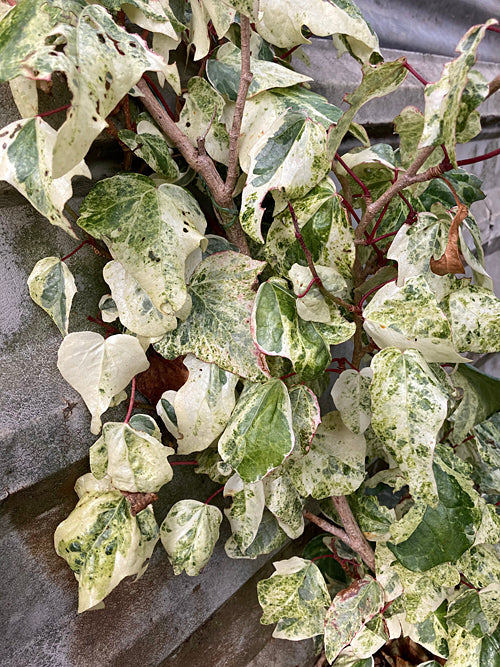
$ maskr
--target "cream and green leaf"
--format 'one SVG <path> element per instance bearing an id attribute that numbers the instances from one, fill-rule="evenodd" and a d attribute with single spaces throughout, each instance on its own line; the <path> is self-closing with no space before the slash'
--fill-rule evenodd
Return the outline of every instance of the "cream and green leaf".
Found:
<path id="1" fill-rule="evenodd" d="M 73 276 L 67 265 L 57 257 L 47 257 L 38 261 L 34 267 L 28 279 L 28 286 L 30 295 L 34 302 L 46 311 L 51 317 L 63 336 L 68 335 L 69 317 L 73 298 L 77 290 Z"/>

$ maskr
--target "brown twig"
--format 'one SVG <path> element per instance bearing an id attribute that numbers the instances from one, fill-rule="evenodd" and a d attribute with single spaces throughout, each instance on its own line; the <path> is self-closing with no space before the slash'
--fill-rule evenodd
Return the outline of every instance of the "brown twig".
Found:
<path id="1" fill-rule="evenodd" d="M 341 520 L 349 540 L 348 544 L 355 552 L 359 554 L 368 567 L 375 572 L 375 555 L 358 525 L 345 496 L 332 496 L 332 500 Z"/>
<path id="2" fill-rule="evenodd" d="M 205 131 L 203 135 L 197 138 L 197 142 L 199 155 L 206 155 L 206 149 L 205 144 L 207 136 L 211 128 L 215 118 L 217 111 L 217 105 L 215 105 L 211 118 Z"/>
<path id="3" fill-rule="evenodd" d="M 304 517 L 319 527 L 324 531 L 329 533 L 340 539 L 349 546 L 351 546 L 350 542 L 350 538 L 344 530 L 317 516 L 306 510 L 304 510 L 303 515 Z"/>

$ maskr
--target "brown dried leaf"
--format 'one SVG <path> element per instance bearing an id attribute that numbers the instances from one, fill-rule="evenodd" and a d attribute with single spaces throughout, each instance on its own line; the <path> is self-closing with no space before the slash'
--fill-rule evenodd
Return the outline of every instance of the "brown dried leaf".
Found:
<path id="1" fill-rule="evenodd" d="M 170 390 L 178 390 L 184 385 L 188 378 L 189 374 L 188 370 L 183 363 L 183 356 L 170 360 L 164 358 L 151 348 L 147 351 L 147 357 L 150 363 L 150 367 L 144 372 L 139 374 L 136 379 L 136 384 L 138 391 L 149 400 L 152 405 L 156 405 L 165 391 Z"/>
<path id="2" fill-rule="evenodd" d="M 130 504 L 131 516 L 135 516 L 140 512 L 145 509 L 148 505 L 158 500 L 158 497 L 156 493 L 133 492 L 121 491 L 121 493 L 127 500 Z"/>
<path id="3" fill-rule="evenodd" d="M 431 256 L 430 263 L 430 267 L 432 272 L 438 275 L 443 276 L 447 274 L 465 273 L 458 246 L 459 230 L 460 225 L 468 214 L 468 210 L 466 206 L 460 203 L 456 214 L 452 222 L 450 227 L 447 245 L 444 253 L 437 261 Z"/>

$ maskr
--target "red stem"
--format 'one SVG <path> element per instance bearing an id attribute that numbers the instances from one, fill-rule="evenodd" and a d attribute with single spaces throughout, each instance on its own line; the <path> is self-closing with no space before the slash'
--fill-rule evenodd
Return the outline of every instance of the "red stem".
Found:
<path id="1" fill-rule="evenodd" d="M 212 494 L 205 502 L 206 505 L 210 503 L 210 501 L 222 491 L 223 491 L 224 487 L 220 487 L 217 491 Z"/>
<path id="2" fill-rule="evenodd" d="M 169 462 L 171 466 L 180 465 L 198 465 L 198 462 L 196 461 L 171 461 Z"/>
<path id="3" fill-rule="evenodd" d="M 297 296 L 298 299 L 305 297 L 315 283 L 319 281 L 318 277 L 313 277 L 313 279 L 312 279 L 304 292 L 298 295 Z"/>
<path id="4" fill-rule="evenodd" d="M 338 153 L 336 153 L 335 158 L 339 163 L 361 188 L 363 192 L 363 194 L 366 199 L 371 199 L 371 193 L 367 187 L 347 165 L 342 159 Z"/>
<path id="5" fill-rule="evenodd" d="M 327 368 L 329 369 L 325 369 L 325 372 L 330 372 L 340 374 L 343 372 L 341 369 L 333 369 Z"/>
<path id="6" fill-rule="evenodd" d="M 369 245 L 372 245 L 377 243 L 377 242 L 386 238 L 388 238 L 397 234 L 398 232 L 398 230 L 382 235 L 381 236 L 374 239 L 371 239 Z"/>
<path id="7" fill-rule="evenodd" d="M 500 27 L 492 25 L 491 25 L 487 27 L 487 30 L 500 33 Z"/>
<path id="8" fill-rule="evenodd" d="M 373 240 L 375 236 L 375 234 L 389 206 L 391 200 L 389 200 L 385 206 L 383 208 L 377 221 L 374 226 L 372 231 L 369 236 L 366 244 L 369 245 L 373 244 L 374 242 Z"/>
<path id="9" fill-rule="evenodd" d="M 127 414 L 124 421 L 125 424 L 128 424 L 129 421 L 132 413 L 135 395 L 136 381 L 135 375 L 132 380 L 131 393 L 128 410 Z"/>
<path id="10" fill-rule="evenodd" d="M 76 253 L 85 245 L 90 244 L 92 245 L 92 241 L 88 239 L 86 240 L 85 240 L 77 247 L 71 252 L 62 258 L 61 259 L 62 263 L 68 259 Z"/>
<path id="11" fill-rule="evenodd" d="M 288 374 L 280 377 L 279 379 L 282 380 L 286 379 L 293 376 L 297 374 L 296 372 L 292 372 Z"/>
<path id="12" fill-rule="evenodd" d="M 457 166 L 463 166 L 476 163 L 481 162 L 496 156 L 500 154 L 500 148 L 495 150 L 477 157 L 457 161 Z"/>
<path id="13" fill-rule="evenodd" d="M 343 358 L 333 358 L 331 359 L 331 363 L 336 363 L 340 365 L 342 365 L 346 363 L 353 369 L 359 372 L 359 368 L 358 368 L 349 361 L 346 357 L 341 357 Z"/>
<path id="14" fill-rule="evenodd" d="M 425 86 L 429 84 L 429 82 L 420 75 L 409 63 L 405 61 L 403 65 L 411 74 Z"/>
<path id="15" fill-rule="evenodd" d="M 397 279 L 393 279 L 389 280 L 375 287 L 370 290 L 364 295 L 362 297 L 358 304 L 358 308 L 361 308 L 362 305 L 367 298 L 375 292 L 382 288 L 384 286 L 390 283 L 395 281 Z"/>
<path id="16" fill-rule="evenodd" d="M 360 222 L 360 218 L 359 217 L 352 206 L 350 204 L 345 198 L 342 198 L 342 202 L 345 207 L 358 223 Z"/>
<path id="17" fill-rule="evenodd" d="M 164 108 L 170 117 L 171 119 L 175 121 L 175 117 L 173 113 L 168 105 L 161 92 L 154 82 L 146 75 L 142 75 L 144 80 L 153 91 Z"/>
<path id="18" fill-rule="evenodd" d="M 61 107 L 48 111 L 42 112 L 38 114 L 37 113 L 37 117 L 44 117 L 49 116 L 62 111 L 69 109 L 71 106 L 71 104 L 68 104 Z"/>

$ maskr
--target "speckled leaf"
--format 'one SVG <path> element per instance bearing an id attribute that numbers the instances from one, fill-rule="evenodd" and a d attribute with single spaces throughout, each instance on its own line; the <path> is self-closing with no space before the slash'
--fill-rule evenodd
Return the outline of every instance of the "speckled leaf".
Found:
<path id="1" fill-rule="evenodd" d="M 124 423 L 107 422 L 103 427 L 102 436 L 90 447 L 90 464 L 92 472 L 98 480 L 107 474 L 115 488 L 123 491 L 152 493 L 159 491 L 161 487 L 172 479 L 173 472 L 167 458 L 176 452 L 172 448 L 163 446 L 158 438 L 144 431 Z"/>
<path id="2" fill-rule="evenodd" d="M 167 552 L 175 574 L 179 574 L 184 570 L 188 576 L 197 576 L 208 562 L 219 537 L 219 527 L 222 520 L 222 513 L 216 506 L 204 504 L 196 500 L 186 499 L 176 502 L 168 513 L 160 528 L 160 535 L 162 543 Z"/>
<path id="3" fill-rule="evenodd" d="M 167 36 L 171 39 L 178 41 L 177 32 L 182 32 L 187 26 L 183 25 L 175 15 L 169 6 L 169 2 L 164 0 L 101 0 L 101 4 L 111 11 L 117 12 L 121 7 L 131 22 L 149 31 Z"/>
<path id="4" fill-rule="evenodd" d="M 54 225 L 59 226 L 72 236 L 76 237 L 68 220 L 63 213 L 64 205 L 72 196 L 71 179 L 76 176 L 91 177 L 90 172 L 83 161 L 78 160 L 71 170 L 60 178 L 54 179 L 51 173 L 51 161 L 57 134 L 42 118 L 33 118 L 13 122 L 0 131 L 0 178 L 17 189 L 32 205 Z"/>
<path id="5" fill-rule="evenodd" d="M 257 534 L 264 510 L 265 502 L 263 482 L 259 481 L 255 483 L 245 483 L 236 472 L 226 483 L 224 489 L 224 497 L 232 496 L 232 503 L 230 509 L 225 509 L 224 513 L 228 519 L 231 526 L 232 537 L 240 549 L 244 551 L 251 545 Z"/>
<path id="6" fill-rule="evenodd" d="M 229 42 L 218 49 L 216 57 L 207 61 L 206 69 L 207 77 L 214 88 L 231 101 L 236 102 L 241 72 L 241 53 L 239 48 Z M 247 97 L 251 98 L 269 89 L 290 87 L 308 81 L 312 78 L 301 74 L 276 63 L 250 57 L 250 70 L 253 75 Z"/>
<path id="7" fill-rule="evenodd" d="M 432 469 L 433 453 L 439 431 L 447 415 L 447 397 L 440 386 L 439 382 L 419 352 L 415 350 L 400 351 L 394 348 L 386 348 L 372 359 L 373 381 L 371 387 L 372 413 L 372 427 L 386 448 L 405 474 L 412 496 L 423 500 L 431 505 L 436 506 L 438 499 Z"/>
<path id="8" fill-rule="evenodd" d="M 360 631 L 346 648 L 342 650 L 335 661 L 335 667 L 374 667 L 372 656 L 389 640 L 389 634 L 387 630 L 387 623 L 381 616 L 377 616 L 367 623 Z"/>
<path id="9" fill-rule="evenodd" d="M 393 282 L 384 286 L 377 292 L 363 312 L 365 330 L 380 348 L 395 347 L 401 350 L 414 349 L 418 350 L 428 362 L 464 362 L 469 359 L 458 354 L 452 342 L 450 323 L 438 305 L 435 295 L 429 286 L 424 276 L 416 276 L 407 279 L 403 287 L 399 287 Z"/>
<path id="10" fill-rule="evenodd" d="M 274 562 L 275 571 L 270 578 L 260 581 L 257 585 L 259 603 L 263 610 L 261 624 L 268 624 L 277 623 L 272 637 L 296 641 L 312 637 L 323 633 L 323 622 L 324 616 L 330 602 L 330 596 L 322 575 L 316 564 L 295 556 L 287 560 Z"/>
<path id="11" fill-rule="evenodd" d="M 406 106 L 394 120 L 394 130 L 399 136 L 399 146 L 401 161 L 404 168 L 407 168 L 413 161 L 418 151 L 418 147 L 424 126 L 424 117 L 421 111 L 415 107 L 411 106 Z"/>
<path id="12" fill-rule="evenodd" d="M 481 544 L 472 547 L 463 554 L 457 562 L 457 566 L 460 571 L 471 584 L 477 588 L 483 588 L 489 585 L 500 581 L 500 558 L 496 550 L 495 546 L 488 544 Z"/>
<path id="13" fill-rule="evenodd" d="M 500 582 L 495 582 L 483 589 L 478 591 L 470 589 L 463 590 L 458 596 L 452 600 L 448 608 L 447 619 L 448 623 L 464 628 L 474 636 L 480 638 L 492 634 L 500 621 Z"/>
<path id="14" fill-rule="evenodd" d="M 243 481 L 251 483 L 260 480 L 269 472 L 280 465 L 293 448 L 295 440 L 292 425 L 292 414 L 290 400 L 286 386 L 278 379 L 272 379 L 262 384 L 248 383 L 240 396 L 227 427 L 219 441 L 219 454 L 236 469 Z"/>
<path id="15" fill-rule="evenodd" d="M 449 657 L 446 663 L 447 667 L 484 667 L 500 667 L 500 628 L 490 637 L 478 638 L 459 626 L 451 625 L 449 629 L 448 643 L 449 647 Z"/>
<path id="16" fill-rule="evenodd" d="M 394 177 L 396 167 L 394 150 L 389 144 L 380 143 L 361 150 L 357 148 L 342 155 L 342 160 L 357 177 L 365 183 L 368 188 L 376 191 L 381 187 L 388 186 Z M 334 164 L 337 176 L 341 176 L 348 179 L 354 195 L 361 190 L 358 184 L 340 163 L 336 162 Z"/>
<path id="17" fill-rule="evenodd" d="M 105 265 L 103 272 L 103 276 L 111 289 L 111 296 L 116 307 L 118 315 L 123 326 L 140 336 L 157 339 L 167 332 L 174 329 L 177 325 L 177 320 L 174 314 L 164 314 L 155 307 L 148 295 L 133 276 L 118 261 L 114 260 Z"/>
<path id="18" fill-rule="evenodd" d="M 281 527 L 290 539 L 295 539 L 302 535 L 304 528 L 304 520 L 303 513 L 304 501 L 287 475 L 280 475 L 276 472 L 265 478 L 263 481 L 265 496 L 265 503 L 268 509 L 273 513 Z"/>
<path id="19" fill-rule="evenodd" d="M 474 202 L 484 200 L 486 196 L 482 189 L 482 180 L 476 175 L 466 171 L 461 168 L 450 170 L 446 172 L 446 178 L 452 185 L 461 201 L 468 207 Z M 418 196 L 426 211 L 430 210 L 432 205 L 437 202 L 444 204 L 449 210 L 457 204 L 454 196 L 447 184 L 442 179 L 433 179 L 428 185 L 423 193 Z"/>
<path id="20" fill-rule="evenodd" d="M 353 433 L 360 434 L 365 432 L 369 425 L 371 420 L 371 400 L 369 388 L 373 374 L 370 368 L 364 368 L 359 372 L 352 369 L 348 369 L 341 373 L 337 379 L 331 391 L 331 395 L 336 407 L 340 412 L 343 422 Z"/>
<path id="21" fill-rule="evenodd" d="M 485 353 L 498 351 L 500 338 L 500 302 L 490 290 L 482 287 L 469 286 L 449 294 L 446 309 L 449 313 L 453 339 L 456 348 L 460 351 L 480 352 Z"/>
<path id="22" fill-rule="evenodd" d="M 80 393 L 92 416 L 91 430 L 92 434 L 99 434 L 101 427 L 101 414 L 107 410 L 113 398 L 126 387 L 135 375 L 149 368 L 149 363 L 139 341 L 132 336 L 121 334 L 111 336 L 105 339 L 99 334 L 87 331 L 72 333 L 65 337 L 58 351 L 58 367 L 65 380 Z"/>
<path id="23" fill-rule="evenodd" d="M 168 181 L 175 182 L 180 176 L 180 171 L 170 152 L 169 147 L 164 138 L 159 134 L 153 134 L 149 132 L 144 132 L 136 133 L 130 130 L 124 129 L 118 132 L 119 139 L 124 143 L 139 157 L 145 161 L 148 166 L 152 168 L 154 172 L 163 177 Z"/>
<path id="24" fill-rule="evenodd" d="M 101 181 L 93 188 L 82 204 L 78 224 L 90 234 L 105 241 L 111 253 L 136 280 L 149 297 L 156 308 L 166 315 L 171 315 L 185 306 L 188 296 L 185 280 L 185 265 L 188 255 L 195 249 L 206 245 L 203 235 L 206 224 L 205 218 L 195 199 L 184 189 L 176 185 L 164 184 L 157 188 L 149 178 L 135 174 L 121 174 Z"/>
<path id="25" fill-rule="evenodd" d="M 290 359 L 297 374 L 305 380 L 309 380 L 321 374 L 330 362 L 331 358 L 329 345 L 317 330 L 314 323 L 303 320 L 298 314 L 296 299 L 282 283 L 275 280 L 271 280 L 262 284 L 257 293 L 251 317 L 252 336 L 259 349 L 266 355 L 284 357 Z"/>
<path id="26" fill-rule="evenodd" d="M 454 424 L 453 430 L 449 437 L 456 445 L 460 444 L 469 433 L 473 427 L 492 417 L 492 423 L 485 423 L 485 429 L 486 443 L 489 435 L 492 442 L 498 440 L 500 445 L 500 433 L 494 434 L 495 427 L 493 421 L 500 418 L 494 417 L 494 413 L 500 411 L 500 379 L 488 375 L 469 365 L 461 365 L 450 376 L 454 386 L 461 390 L 462 396 L 460 402 L 451 417 Z M 482 442 L 481 433 L 484 427 L 478 426 L 475 432 Z M 500 457 L 495 464 L 500 468 Z M 490 426 L 494 429 L 489 434 Z"/>
<path id="27" fill-rule="evenodd" d="M 405 619 L 402 623 L 403 632 L 404 636 L 409 636 L 413 641 L 422 646 L 435 655 L 445 658 L 448 657 L 448 643 L 447 645 L 448 632 L 446 620 L 447 601 L 444 601 L 437 609 L 422 621 L 415 623 L 408 623 Z M 431 664 L 428 667 L 437 667 L 439 663 Z"/>
<path id="28" fill-rule="evenodd" d="M 197 357 L 235 374 L 254 380 L 263 379 L 261 368 L 264 364 L 261 354 L 253 342 L 250 327 L 250 316 L 255 294 L 252 287 L 259 273 L 263 270 L 265 263 L 254 260 L 244 255 L 230 251 L 226 251 L 209 256 L 200 263 L 191 277 L 189 293 L 192 300 L 192 312 L 185 322 L 180 323 L 176 330 L 166 335 L 155 347 L 160 354 L 167 358 L 175 358 L 190 351 Z"/>
<path id="29" fill-rule="evenodd" d="M 205 57 L 209 53 L 210 47 L 210 38 L 208 30 L 208 24 L 211 21 L 217 35 L 220 38 L 224 37 L 235 17 L 235 10 L 227 3 L 220 0 L 193 0 L 190 5 L 192 14 L 189 28 L 190 34 L 190 43 L 195 45 L 195 52 L 194 59 L 195 61 Z"/>
<path id="30" fill-rule="evenodd" d="M 128 576 L 136 574 L 140 576 L 144 570 L 144 565 L 151 555 L 158 537 L 158 530 L 151 508 L 147 508 L 135 517 L 131 516 L 129 503 L 119 491 L 113 490 L 109 492 L 84 494 L 68 518 L 57 527 L 54 537 L 54 542 L 57 553 L 66 560 L 79 582 L 79 604 L 78 609 L 80 613 L 93 607 L 103 600 L 120 581 Z"/>
<path id="31" fill-rule="evenodd" d="M 476 535 L 475 544 L 496 544 L 500 543 L 500 514 L 495 506 L 489 504 L 485 504 L 482 511 L 481 521 Z"/>
<path id="32" fill-rule="evenodd" d="M 404 57 L 392 62 L 386 62 L 373 67 L 367 64 L 363 68 L 363 79 L 356 90 L 345 96 L 344 100 L 351 106 L 343 115 L 336 126 L 330 130 L 328 138 L 328 153 L 333 157 L 337 151 L 357 112 L 365 103 L 372 99 L 385 96 L 398 88 L 404 81 L 408 73 L 404 66 Z"/>
<path id="33" fill-rule="evenodd" d="M 460 103 L 470 70 L 476 60 L 477 49 L 489 25 L 493 25 L 498 23 L 494 18 L 484 24 L 473 26 L 460 41 L 456 50 L 460 54 L 456 59 L 444 65 L 442 77 L 436 82 L 425 86 L 425 94 L 426 100 L 424 118 L 424 127 L 419 146 L 423 147 L 444 144 L 447 150 L 451 161 L 456 167 L 456 126 L 460 111 Z"/>
<path id="34" fill-rule="evenodd" d="M 253 147 L 250 154 L 251 158 L 247 182 L 243 191 L 240 218 L 243 229 L 254 240 L 263 242 L 260 226 L 264 210 L 261 205 L 268 191 L 277 190 L 286 197 L 290 199 L 302 197 L 326 176 L 330 165 L 326 151 L 326 132 L 323 126 L 314 122 L 303 112 L 288 111 L 271 126 L 268 131 Z"/>
<path id="35" fill-rule="evenodd" d="M 67 265 L 57 257 L 47 257 L 38 261 L 32 271 L 27 281 L 31 298 L 50 315 L 63 336 L 68 335 L 69 317 L 73 297 L 77 290 L 73 276 Z"/>
<path id="36" fill-rule="evenodd" d="M 302 198 L 294 200 L 293 206 L 303 238 L 312 255 L 314 263 L 324 266 L 335 267 L 345 279 L 352 280 L 352 267 L 355 252 L 352 226 L 349 223 L 345 209 L 341 206 L 341 197 L 337 193 L 333 182 L 328 176 Z M 307 265 L 305 256 L 295 234 L 290 212 L 285 210 L 275 216 L 268 233 L 265 248 L 265 254 L 268 261 L 283 277 L 287 277 L 290 269 L 295 264 Z"/>
<path id="37" fill-rule="evenodd" d="M 320 407 L 316 396 L 313 391 L 304 385 L 298 385 L 291 388 L 289 391 L 292 413 L 292 424 L 295 437 L 295 448 L 305 454 L 309 451 L 310 445 L 318 426 L 321 422 L 320 411 Z"/>
<path id="38" fill-rule="evenodd" d="M 197 461 L 198 465 L 195 469 L 195 474 L 206 474 L 211 480 L 220 484 L 225 484 L 233 472 L 232 467 L 227 463 L 223 461 L 218 453 L 217 448 L 213 447 L 209 447 L 197 455 Z"/>
<path id="39" fill-rule="evenodd" d="M 327 659 L 331 664 L 345 646 L 348 646 L 365 625 L 369 621 L 382 609 L 384 601 L 382 589 L 378 582 L 371 578 L 366 578 L 355 582 L 335 596 L 325 618 L 325 650 Z"/>
<path id="40" fill-rule="evenodd" d="M 225 551 L 228 557 L 235 559 L 249 559 L 254 560 L 258 557 L 269 553 L 281 547 L 288 539 L 286 533 L 282 530 L 273 514 L 269 510 L 265 509 L 255 539 L 247 549 L 243 551 L 239 548 L 233 535 L 225 542 Z"/>
<path id="41" fill-rule="evenodd" d="M 366 495 L 363 486 L 356 493 L 352 494 L 348 497 L 349 504 L 360 527 L 366 538 L 371 541 L 385 540 L 390 538 L 389 528 L 396 518 L 395 511 L 380 503 L 376 495 Z"/>
<path id="42" fill-rule="evenodd" d="M 304 456 L 301 452 L 296 450 L 285 464 L 283 469 L 289 476 L 301 495 L 305 498 L 309 495 L 317 499 L 321 499 L 334 495 L 348 495 L 357 489 L 362 483 L 365 473 L 365 464 L 366 444 L 364 436 L 353 434 L 343 423 L 339 412 L 333 411 L 324 416 L 311 443 L 310 451 Z"/>
<path id="43" fill-rule="evenodd" d="M 260 0 L 259 5 L 260 12 L 256 24 L 257 31 L 267 41 L 281 48 L 287 49 L 308 41 L 302 34 L 302 26 L 306 25 L 313 34 L 321 37 L 332 35 L 340 56 L 346 50 L 363 63 L 373 55 L 380 57 L 378 51 L 378 39 L 358 8 L 352 0 L 310 0 L 306 3 L 289 0 Z"/>

